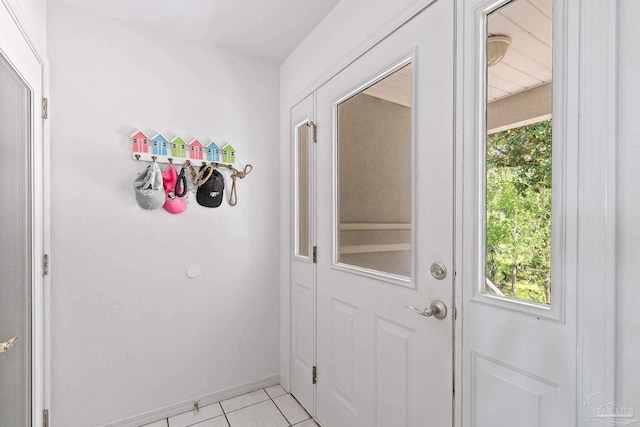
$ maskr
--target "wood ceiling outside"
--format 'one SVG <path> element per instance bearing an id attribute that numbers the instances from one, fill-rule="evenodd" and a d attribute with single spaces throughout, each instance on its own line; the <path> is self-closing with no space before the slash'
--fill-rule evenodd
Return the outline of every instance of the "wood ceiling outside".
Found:
<path id="1" fill-rule="evenodd" d="M 511 45 L 502 61 L 488 69 L 488 86 L 487 91 L 488 103 L 552 82 L 552 18 L 553 0 L 515 0 L 489 15 L 487 33 L 495 35 L 505 35 L 511 37 Z M 407 106 L 411 106 L 411 67 L 404 67 L 363 92 L 366 94 Z"/>
<path id="2" fill-rule="evenodd" d="M 503 60 L 488 69 L 488 101 L 491 102 L 541 85 L 552 81 L 552 0 L 516 0 L 490 14 L 488 18 L 487 34 L 500 35 L 508 35 L 511 39 L 511 44 Z"/>

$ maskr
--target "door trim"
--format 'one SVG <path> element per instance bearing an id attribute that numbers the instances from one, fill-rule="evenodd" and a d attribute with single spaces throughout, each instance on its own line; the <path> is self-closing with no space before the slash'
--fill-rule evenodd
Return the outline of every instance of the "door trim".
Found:
<path id="1" fill-rule="evenodd" d="M 575 17 L 575 25 L 579 25 L 581 37 L 579 46 L 573 46 L 579 53 L 580 76 L 579 99 L 579 137 L 581 148 L 579 179 L 580 183 L 578 215 L 578 280 L 581 285 L 578 290 L 578 396 L 578 419 L 581 425 L 587 425 L 588 409 L 583 403 L 589 395 L 599 392 L 616 401 L 616 271 L 617 267 L 616 254 L 617 141 L 618 115 L 617 99 L 618 89 L 618 1 L 602 2 L 581 0 L 578 4 L 570 3 L 573 8 L 567 15 Z"/>
<path id="2" fill-rule="evenodd" d="M 50 361 L 49 352 L 50 309 L 49 300 L 50 276 L 44 275 L 43 256 L 50 253 L 49 158 L 50 154 L 45 135 L 45 126 L 41 109 L 47 79 L 45 73 L 47 66 L 26 31 L 28 27 L 20 22 L 23 18 L 14 11 L 6 0 L 0 0 L 0 27 L 3 28 L 0 43 L 0 51 L 31 89 L 33 96 L 31 104 L 31 132 L 33 143 L 31 156 L 32 180 L 31 186 L 32 210 L 31 226 L 32 230 L 31 252 L 32 256 L 32 362 L 32 426 L 43 425 L 43 410 L 48 407 L 50 400 Z"/>

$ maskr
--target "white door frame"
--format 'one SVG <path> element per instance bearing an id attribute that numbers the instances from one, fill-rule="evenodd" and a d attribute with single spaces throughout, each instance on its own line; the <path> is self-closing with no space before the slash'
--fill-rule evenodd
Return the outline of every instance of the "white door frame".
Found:
<path id="1" fill-rule="evenodd" d="M 573 126 L 575 130 L 569 137 L 578 139 L 581 147 L 579 169 L 576 173 L 579 184 L 579 203 L 577 211 L 571 212 L 572 220 L 577 220 L 579 225 L 574 241 L 577 258 L 566 261 L 575 265 L 579 283 L 578 302 L 578 381 L 576 385 L 578 400 L 574 409 L 580 425 L 585 425 L 589 413 L 582 400 L 592 393 L 602 392 L 615 401 L 616 345 L 615 331 L 616 205 L 617 103 L 618 41 L 618 1 L 582 0 L 567 0 L 568 25 L 578 26 L 579 38 L 570 47 L 571 60 L 579 70 L 580 76 L 567 96 L 577 104 L 570 113 L 573 121 L 581 120 Z M 289 384 L 290 356 L 290 233 L 291 229 L 289 189 L 291 184 L 289 171 L 284 167 L 281 173 L 281 201 L 283 214 L 281 220 L 281 382 L 287 389 Z M 456 128 L 456 245 L 455 264 L 457 269 L 465 268 L 461 251 L 462 195 L 464 118 L 463 111 L 464 88 L 463 73 L 464 53 L 463 0 L 455 0 L 457 11 Z M 350 54 L 327 65 L 320 77 L 308 82 L 303 91 L 285 102 L 285 112 L 307 96 L 429 4 L 431 0 L 421 0 L 394 18 Z M 456 281 L 456 301 L 458 312 L 455 335 L 455 349 L 461 348 L 462 291 L 465 284 L 460 273 Z M 281 158 L 290 159 L 289 144 L 290 122 L 287 114 L 281 119 Z M 455 426 L 461 427 L 462 401 L 455 399 Z M 455 370 L 460 373 L 461 365 L 460 352 L 456 352 Z M 456 374 L 456 390 L 461 390 L 460 377 Z"/>
<path id="2" fill-rule="evenodd" d="M 49 162 L 49 148 L 45 141 L 45 121 L 42 117 L 42 102 L 46 80 L 46 65 L 26 31 L 27 26 L 23 24 L 24 18 L 15 12 L 5 0 L 0 0 L 0 51 L 28 84 L 32 93 L 31 112 L 31 130 L 33 149 L 31 161 L 32 181 L 32 274 L 32 426 L 43 426 L 43 412 L 50 402 L 50 377 L 49 336 L 50 312 L 49 307 L 50 295 L 49 276 L 44 274 L 43 256 L 50 253 Z"/>

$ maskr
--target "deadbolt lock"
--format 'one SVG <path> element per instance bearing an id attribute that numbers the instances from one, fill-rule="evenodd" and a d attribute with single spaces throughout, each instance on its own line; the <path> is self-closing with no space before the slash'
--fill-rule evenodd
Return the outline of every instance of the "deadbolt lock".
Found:
<path id="1" fill-rule="evenodd" d="M 446 277 L 447 273 L 447 271 L 446 267 L 442 262 L 438 261 L 431 264 L 430 271 L 432 275 L 432 276 L 438 280 L 442 280 Z"/>

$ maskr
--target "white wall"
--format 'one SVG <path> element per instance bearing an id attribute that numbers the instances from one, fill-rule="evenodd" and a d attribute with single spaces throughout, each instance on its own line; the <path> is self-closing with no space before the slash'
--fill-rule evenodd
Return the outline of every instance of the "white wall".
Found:
<path id="1" fill-rule="evenodd" d="M 231 52 L 192 44 L 53 2 L 48 11 L 48 51 L 51 67 L 50 122 L 51 126 L 52 250 L 52 393 L 51 414 L 53 426 L 80 427 L 101 425 L 265 378 L 277 382 L 279 346 L 278 223 L 278 65 Z M 174 136 L 207 138 L 234 143 L 238 161 L 253 164 L 254 172 L 238 184 L 239 205 L 209 209 L 199 206 L 192 197 L 186 212 L 174 217 L 163 210 L 145 211 L 136 205 L 132 185 L 135 175 L 147 164 L 131 160 L 129 136 L 137 127 Z M 198 279 L 187 279 L 184 269 L 194 263 L 203 269 Z"/>
<path id="2" fill-rule="evenodd" d="M 47 0 L 4 0 L 8 4 L 10 8 L 16 15 L 21 25 L 27 34 L 30 40 L 34 45 L 39 54 L 43 57 L 46 50 L 46 30 Z"/>
<path id="3" fill-rule="evenodd" d="M 290 158 L 289 135 L 289 120 L 291 107 L 320 86 L 330 77 L 356 58 L 371 46 L 373 40 L 379 40 L 432 0 L 342 0 L 284 61 L 280 68 L 280 157 L 288 162 Z M 288 345 L 290 330 L 289 294 L 290 254 L 290 171 L 284 167 L 280 177 L 280 203 L 281 213 L 280 217 L 281 237 L 280 247 L 281 257 L 281 347 L 280 351 L 281 381 L 287 386 L 289 381 L 289 361 L 290 349 Z"/>
<path id="4" fill-rule="evenodd" d="M 635 0 L 620 0 L 620 34 L 619 111 L 618 192 L 618 215 L 617 219 L 618 233 L 618 270 L 617 294 L 618 306 L 617 338 L 618 344 L 618 362 L 617 371 L 618 391 L 616 400 L 621 404 L 635 409 L 637 415 L 640 411 L 640 318 L 638 307 L 640 303 L 640 276 L 638 268 L 640 261 L 640 169 L 640 128 L 637 123 L 640 112 L 640 87 L 637 82 L 640 72 L 640 3 Z"/>

